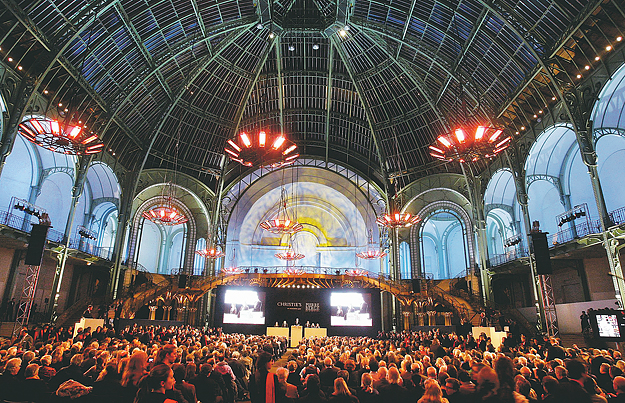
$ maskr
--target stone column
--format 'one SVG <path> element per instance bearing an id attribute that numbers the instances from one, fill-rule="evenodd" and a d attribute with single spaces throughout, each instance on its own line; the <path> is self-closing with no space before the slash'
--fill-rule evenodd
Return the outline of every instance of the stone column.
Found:
<path id="1" fill-rule="evenodd" d="M 149 306 L 150 313 L 149 315 L 149 319 L 151 320 L 155 320 L 155 313 L 158 307 L 155 305 L 151 305 L 153 306 Z"/>
<path id="2" fill-rule="evenodd" d="M 451 312 L 445 312 L 443 313 L 445 320 L 445 326 L 452 326 L 452 317 L 453 313 Z"/>
<path id="3" fill-rule="evenodd" d="M 436 311 L 428 311 L 427 314 L 428 316 L 429 326 L 436 326 Z"/>

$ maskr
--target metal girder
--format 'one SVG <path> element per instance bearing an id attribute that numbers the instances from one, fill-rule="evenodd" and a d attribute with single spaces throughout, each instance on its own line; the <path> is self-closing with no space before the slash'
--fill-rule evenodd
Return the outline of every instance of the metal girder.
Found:
<path id="1" fill-rule="evenodd" d="M 256 8 L 256 13 L 259 18 L 259 23 L 264 26 L 272 22 L 272 10 L 271 8 L 272 4 L 272 0 L 256 0 L 254 1 Z"/>
<path id="2" fill-rule="evenodd" d="M 461 64 L 469 48 L 472 44 L 482 26 L 485 21 L 488 12 L 483 8 L 478 20 L 477 24 L 474 24 L 472 30 L 463 47 L 461 53 L 458 57 L 452 70 L 455 75 L 456 71 Z M 452 76 L 448 76 L 444 85 L 439 92 L 437 97 L 436 104 L 438 104 L 451 81 Z M 405 36 L 401 38 L 404 40 Z M 407 26 L 405 30 L 407 30 Z"/>
<path id="3" fill-rule="evenodd" d="M 623 137 L 625 137 L 625 129 L 616 127 L 612 127 L 608 128 L 603 127 L 598 129 L 593 129 L 593 139 L 596 147 L 596 144 L 601 137 L 608 135 L 617 135 Z"/>
<path id="4" fill-rule="evenodd" d="M 327 165 L 329 156 L 330 130 L 331 115 L 332 101 L 332 84 L 334 69 L 333 70 L 334 58 L 334 47 L 332 43 L 330 43 L 329 50 L 328 71 L 326 99 L 326 115 L 325 138 L 326 139 L 325 146 L 325 161 Z"/>
<path id="5" fill-rule="evenodd" d="M 512 9 L 508 5 L 501 2 L 494 2 L 491 0 L 478 0 L 481 3 L 492 11 L 498 14 L 500 19 L 516 32 L 517 36 L 530 45 L 531 48 L 534 49 L 533 45 L 538 44 L 544 46 L 546 45 L 546 40 L 539 35 L 533 32 L 533 27 Z M 519 31 L 519 27 L 525 29 L 525 35 L 522 35 Z M 532 39 L 534 43 L 530 43 L 527 39 L 528 37 Z M 512 20 L 505 18 L 505 14 L 510 16 Z"/>
<path id="6" fill-rule="evenodd" d="M 189 83 L 194 81 L 204 69 L 226 49 L 243 35 L 247 30 L 248 26 L 244 29 L 233 33 L 227 38 L 220 42 L 219 47 L 213 54 L 203 60 L 190 75 L 188 81 Z M 152 137 L 149 145 L 145 152 L 144 158 L 139 169 L 140 172 L 145 165 L 148 157 L 157 138 L 165 123 L 174 109 L 185 93 L 187 87 L 183 85 L 179 90 L 174 100 L 169 105 L 162 115 L 152 134 Z"/>
<path id="7" fill-rule="evenodd" d="M 195 16 L 199 26 L 202 33 L 202 36 L 205 37 L 207 36 L 207 31 L 203 21 L 203 19 L 199 11 L 199 6 L 198 8 L 197 0 L 190 0 L 192 5 Z"/>
<path id="8" fill-rule="evenodd" d="M 284 133 L 284 95 L 283 80 L 282 76 L 281 43 L 281 37 L 277 35 L 275 44 L 276 56 L 278 94 L 279 121 L 280 129 L 281 133 Z"/>
<path id="9" fill-rule="evenodd" d="M 586 20 L 603 1 L 601 0 L 592 0 L 587 3 L 582 12 L 577 15 L 577 17 L 554 43 L 549 50 L 545 52 L 546 60 L 552 59 L 563 45 L 567 42 Z M 508 101 L 504 103 L 497 113 L 497 118 L 504 114 L 511 104 L 515 102 L 518 97 L 544 68 L 539 64 L 534 68 L 530 74 L 526 75 L 525 79 L 519 84 L 513 94 L 508 97 Z"/>
<path id="10" fill-rule="evenodd" d="M 359 28 L 387 37 L 392 40 L 399 42 L 413 50 L 431 61 L 433 65 L 435 65 L 442 70 L 449 76 L 453 78 L 456 82 L 460 82 L 460 79 L 453 73 L 451 69 L 442 63 L 441 60 L 448 62 L 443 58 L 436 59 L 429 53 L 418 47 L 418 44 L 414 44 L 407 39 L 403 41 L 389 33 L 387 28 L 382 26 L 377 26 L 380 24 L 374 23 L 367 23 L 366 25 L 358 24 Z M 477 100 L 471 91 L 467 93 L 476 104 Z M 479 92 L 474 89 L 477 94 Z"/>
<path id="11" fill-rule="evenodd" d="M 262 69 L 265 64 L 268 57 L 276 43 L 276 41 L 274 41 L 267 45 L 262 54 L 253 74 L 253 78 L 247 88 L 235 115 L 235 120 L 234 118 L 235 125 L 233 135 L 236 135 L 239 129 L 243 115 L 249 101 L 251 95 L 259 80 L 260 74 Z"/>
<path id="12" fill-rule="evenodd" d="M 170 55 L 167 59 L 160 63 L 156 68 L 159 69 L 167 63 L 173 60 L 177 57 L 190 49 L 198 43 L 206 41 L 209 42 L 213 37 L 223 33 L 232 31 L 238 28 L 245 28 L 240 32 L 244 32 L 250 26 L 249 22 L 248 24 L 236 25 L 233 27 L 229 24 L 221 25 L 224 27 L 231 26 L 224 31 L 219 31 L 208 37 L 196 42 L 189 41 L 175 53 Z M 147 67 L 141 72 L 149 72 L 138 84 L 133 86 L 132 90 L 128 93 L 124 99 L 118 103 L 119 106 L 124 105 L 138 89 L 142 87 L 142 84 L 152 77 L 157 72 Z M 214 53 L 205 56 L 205 61 L 200 61 L 201 64 L 206 65 L 206 59 L 210 64 L 221 52 L 226 46 L 222 45 L 229 45 L 233 42 L 232 38 L 227 38 L 220 42 L 218 50 Z M 116 117 L 119 111 L 119 107 L 113 111 L 112 118 Z M 110 120 L 105 127 L 103 133 L 107 131 L 111 122 Z M 182 94 L 186 88 L 182 87 L 179 91 L 178 95 Z M 237 38 L 242 34 L 239 34 L 234 36 Z M 171 105 L 174 105 L 178 102 L 172 102 Z M 174 100 L 179 99 L 177 95 Z M 172 111 L 170 110 L 168 114 Z"/>
<path id="13" fill-rule="evenodd" d="M 378 135 L 374 128 L 374 121 L 371 115 L 370 108 L 358 81 L 355 79 L 355 75 L 351 66 L 349 65 L 347 56 L 339 43 L 337 43 L 336 35 L 330 36 L 330 42 L 336 49 L 345 67 L 349 74 L 365 112 L 371 132 L 372 137 L 380 163 L 380 170 L 385 181 L 387 180 L 386 169 L 386 159 L 383 151 L 379 143 Z"/>
<path id="14" fill-rule="evenodd" d="M 378 39 L 369 35 L 364 31 L 360 31 L 374 43 L 378 45 L 382 50 L 404 73 L 421 94 L 425 97 L 428 104 L 445 128 L 449 129 L 448 125 L 444 116 L 434 102 L 425 84 L 417 74 L 402 63 L 391 54 L 386 47 L 379 43 Z"/>
<path id="15" fill-rule="evenodd" d="M 403 42 L 405 40 L 409 26 L 410 26 L 410 22 L 412 19 L 413 14 L 415 6 L 417 2 L 416 0 L 412 0 L 410 10 L 407 16 L 407 18 L 404 24 L 404 28 L 402 34 L 401 41 L 398 46 L 396 54 L 396 58 L 399 58 L 400 53 Z"/>
<path id="16" fill-rule="evenodd" d="M 484 215 L 488 217 L 489 212 L 495 209 L 500 209 L 505 211 L 509 214 L 513 220 L 515 216 L 513 207 L 509 205 L 498 203 L 486 203 L 485 206 L 484 211 L 485 209 Z"/>
<path id="17" fill-rule="evenodd" d="M 156 70 L 156 75 L 157 79 L 165 91 L 170 100 L 173 99 L 173 93 L 159 69 L 157 70 L 152 57 L 148 51 L 134 25 L 121 4 L 119 3 L 115 3 L 115 8 L 118 13 L 119 14 L 124 25 L 130 34 L 136 46 L 139 50 L 152 70 Z"/>

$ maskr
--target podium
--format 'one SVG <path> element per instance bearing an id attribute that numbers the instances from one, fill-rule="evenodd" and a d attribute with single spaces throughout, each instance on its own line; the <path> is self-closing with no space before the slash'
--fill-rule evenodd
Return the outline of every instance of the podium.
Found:
<path id="1" fill-rule="evenodd" d="M 304 338 L 309 339 L 307 338 L 314 337 L 327 337 L 327 328 L 305 328 L 304 331 Z"/>
<path id="2" fill-rule="evenodd" d="M 100 319 L 86 318 L 82 317 L 79 322 L 75 323 L 74 328 L 73 337 L 76 337 L 79 328 L 83 329 L 83 330 L 89 327 L 92 331 L 93 333 L 98 326 L 103 327 L 104 325 L 104 319 Z"/>
<path id="3" fill-rule="evenodd" d="M 266 331 L 266 335 L 269 336 L 276 336 L 289 338 L 289 328 L 287 327 L 267 327 Z"/>
<path id="4" fill-rule="evenodd" d="M 301 341 L 302 337 L 302 326 L 297 325 L 293 325 L 292 327 L 291 325 L 291 333 L 290 346 L 291 348 L 295 348 L 299 346 L 299 342 Z"/>

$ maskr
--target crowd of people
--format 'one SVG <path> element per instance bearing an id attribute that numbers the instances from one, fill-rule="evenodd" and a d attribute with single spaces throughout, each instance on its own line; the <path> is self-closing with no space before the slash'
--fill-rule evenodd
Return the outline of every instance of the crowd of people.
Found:
<path id="1" fill-rule="evenodd" d="M 363 403 L 566 402 L 625 402 L 625 364 L 618 350 L 563 348 L 556 339 L 541 339 L 512 335 L 496 349 L 484 334 L 476 339 L 470 334 L 427 332 L 381 332 L 377 338 L 359 337 L 334 337 L 303 339 L 297 349 L 287 349 L 287 338 L 222 333 L 220 329 L 182 327 L 134 326 L 116 332 L 108 328 L 86 329 L 73 338 L 70 331 L 51 328 L 23 329 L 18 337 L 0 341 L 0 401 L 27 402 L 206 403 L 248 401 L 253 403 L 330 402 Z"/>

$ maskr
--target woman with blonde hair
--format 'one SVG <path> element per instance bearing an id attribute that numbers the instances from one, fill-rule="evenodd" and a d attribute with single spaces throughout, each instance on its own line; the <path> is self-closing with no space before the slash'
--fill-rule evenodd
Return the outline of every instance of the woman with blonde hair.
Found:
<path id="1" fill-rule="evenodd" d="M 447 399 L 443 397 L 442 391 L 440 387 L 436 381 L 427 379 L 424 384 L 425 390 L 423 396 L 419 399 L 417 403 L 449 403 Z"/>
<path id="2" fill-rule="evenodd" d="M 147 373 L 147 354 L 140 350 L 134 353 L 130 358 L 123 358 L 128 361 L 122 373 L 121 384 L 124 390 L 124 395 L 127 401 L 132 401 L 136 394 L 139 387 L 139 382 Z"/>
<path id="3" fill-rule="evenodd" d="M 357 397 L 352 395 L 344 379 L 339 377 L 334 380 L 334 391 L 329 398 L 329 402 L 340 403 L 360 403 Z"/>
<path id="4" fill-rule="evenodd" d="M 373 379 L 370 373 L 363 373 L 361 380 L 361 388 L 357 392 L 357 396 L 360 402 L 361 403 L 379 403 L 379 393 L 373 386 Z"/>

